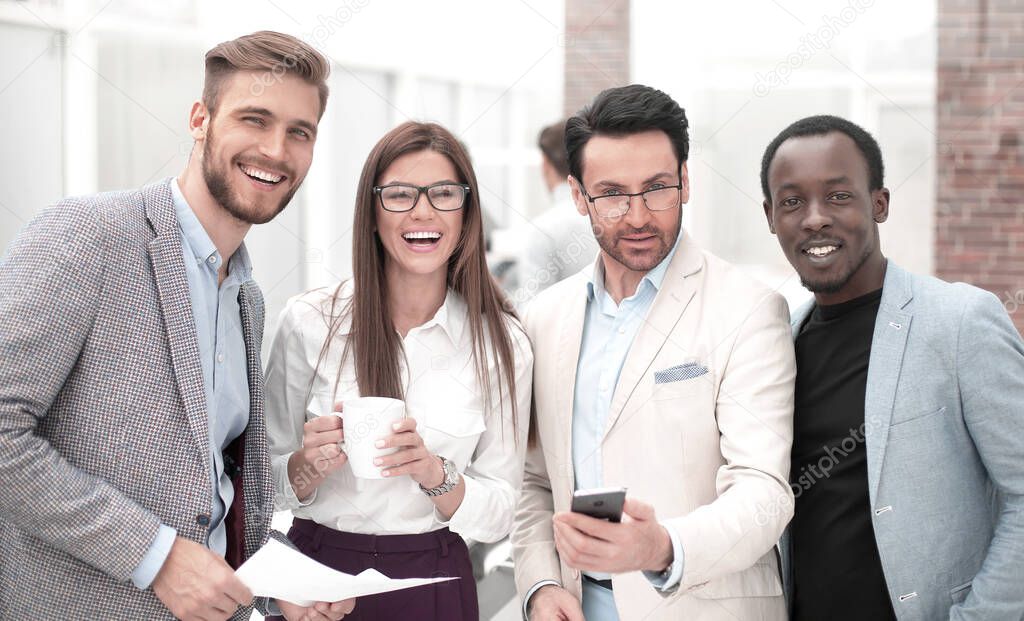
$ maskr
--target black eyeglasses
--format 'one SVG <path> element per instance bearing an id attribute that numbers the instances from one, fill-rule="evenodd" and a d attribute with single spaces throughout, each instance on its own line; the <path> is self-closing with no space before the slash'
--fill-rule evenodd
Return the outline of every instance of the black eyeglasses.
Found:
<path id="1" fill-rule="evenodd" d="M 431 206 L 440 211 L 454 211 L 462 208 L 471 189 L 468 185 L 449 182 L 441 182 L 426 186 L 417 186 L 409 184 L 395 183 L 382 186 L 375 186 L 372 191 L 379 196 L 383 209 L 392 212 L 405 212 L 413 209 L 419 200 L 421 194 L 425 193 Z"/>
<path id="2" fill-rule="evenodd" d="M 637 196 L 641 197 L 646 208 L 652 211 L 664 211 L 680 205 L 682 183 L 668 186 L 660 184 L 654 184 L 658 186 L 638 193 L 615 193 L 591 197 L 583 187 L 582 183 L 577 180 L 580 189 L 587 201 L 593 204 L 596 213 L 603 218 L 615 218 L 620 217 L 627 213 L 630 207 L 632 197 Z"/>

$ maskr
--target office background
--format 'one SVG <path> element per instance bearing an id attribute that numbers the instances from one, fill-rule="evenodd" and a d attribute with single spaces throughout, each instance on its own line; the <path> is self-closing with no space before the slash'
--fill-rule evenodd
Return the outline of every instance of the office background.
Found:
<path id="1" fill-rule="evenodd" d="M 807 297 L 763 221 L 758 173 L 763 146 L 788 123 L 809 114 L 843 115 L 868 128 L 881 143 L 892 200 L 890 221 L 881 227 L 884 253 L 909 269 L 982 286 L 998 295 L 1020 329 L 1024 327 L 1024 214 L 1017 199 L 1024 188 L 1024 5 L 1013 0 L 751 0 L 726 3 L 689 3 L 646 0 L 527 0 L 419 2 L 412 0 L 357 0 L 287 3 L 277 0 L 0 0 L 0 247 L 5 247 L 36 211 L 63 196 L 132 187 L 179 173 L 192 146 L 185 126 L 191 102 L 201 94 L 204 51 L 221 41 L 258 29 L 284 30 L 314 44 L 332 59 L 331 95 L 309 177 L 293 202 L 274 222 L 254 228 L 247 241 L 268 306 L 267 344 L 286 299 L 304 290 L 336 282 L 350 274 L 352 208 L 359 169 L 372 144 L 388 129 L 409 118 L 439 121 L 467 143 L 479 176 L 495 257 L 513 254 L 525 236 L 541 234 L 529 221 L 548 206 L 535 140 L 540 128 L 577 109 L 604 87 L 636 81 L 665 90 L 686 108 L 691 121 L 691 201 L 684 211 L 684 224 L 705 247 L 777 288 L 793 303 Z M 495 618 L 508 618 L 513 607 L 504 583 L 484 609 Z M 489 551 L 488 568 L 507 572 L 503 548 Z"/>

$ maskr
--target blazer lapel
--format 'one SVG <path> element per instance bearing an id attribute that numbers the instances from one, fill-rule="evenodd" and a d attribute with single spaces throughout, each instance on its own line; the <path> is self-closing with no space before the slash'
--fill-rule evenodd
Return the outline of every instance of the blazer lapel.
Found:
<path id="1" fill-rule="evenodd" d="M 249 423 L 241 438 L 245 444 L 240 463 L 242 478 L 241 513 L 244 517 L 244 538 L 245 558 L 251 557 L 261 545 L 265 529 L 263 523 L 273 510 L 269 505 L 271 499 L 269 463 L 267 459 L 266 428 L 264 413 L 264 381 L 261 360 L 262 313 L 255 309 L 255 301 L 260 295 L 254 283 L 246 283 L 240 288 L 238 298 L 241 315 L 241 321 L 247 357 L 247 365 L 250 395 L 250 412 Z"/>
<path id="2" fill-rule="evenodd" d="M 883 291 L 872 339 L 865 398 L 865 429 L 870 502 L 874 505 L 885 455 L 888 435 L 901 368 L 913 316 L 905 308 L 913 298 L 909 275 L 889 260 L 883 286 Z"/>
<path id="3" fill-rule="evenodd" d="M 182 251 L 182 245 L 169 184 L 175 181 L 171 179 L 143 188 L 147 216 L 156 233 L 156 237 L 148 246 L 159 295 L 160 307 L 166 330 L 175 376 L 193 437 L 196 441 L 197 456 L 206 471 L 210 471 L 208 422 L 203 378 L 197 338 Z"/>
<path id="4" fill-rule="evenodd" d="M 792 313 L 791 320 L 791 324 L 792 334 L 795 341 L 799 334 L 801 328 L 815 307 L 815 301 L 813 297 L 810 300 L 800 306 Z"/>
<path id="5" fill-rule="evenodd" d="M 561 443 L 562 455 L 567 456 L 566 462 L 570 471 L 570 479 L 574 478 L 572 462 L 572 420 L 576 379 L 587 305 L 586 280 L 580 280 L 580 288 L 573 291 L 566 303 L 565 312 L 561 314 L 559 334 L 560 338 L 558 346 L 558 372 L 560 376 L 557 386 L 557 410 L 560 418 L 557 429 L 564 433 Z"/>
<path id="6" fill-rule="evenodd" d="M 627 354 L 612 400 L 604 434 L 605 438 L 617 421 L 629 399 L 665 343 L 696 293 L 697 279 L 692 277 L 703 268 L 703 258 L 696 244 L 684 231 L 675 255 L 667 270 L 664 280 L 651 308 Z"/>

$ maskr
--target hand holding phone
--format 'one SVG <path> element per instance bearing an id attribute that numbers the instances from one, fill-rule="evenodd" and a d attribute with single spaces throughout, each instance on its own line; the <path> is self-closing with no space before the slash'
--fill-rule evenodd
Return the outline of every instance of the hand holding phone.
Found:
<path id="1" fill-rule="evenodd" d="M 578 490 L 574 492 L 571 507 L 572 512 L 584 514 L 599 519 L 604 519 L 617 523 L 621 521 L 623 507 L 627 491 L 626 488 L 598 488 L 586 490 Z"/>

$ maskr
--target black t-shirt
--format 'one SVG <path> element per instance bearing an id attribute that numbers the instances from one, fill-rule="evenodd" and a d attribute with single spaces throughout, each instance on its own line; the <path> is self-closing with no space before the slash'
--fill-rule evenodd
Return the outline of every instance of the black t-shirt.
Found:
<path id="1" fill-rule="evenodd" d="M 791 477 L 795 498 L 795 515 L 791 525 L 794 590 L 793 621 L 895 620 L 874 537 L 869 499 L 864 428 L 864 401 L 872 337 L 881 294 L 879 290 L 841 304 L 816 307 L 796 339 L 797 376 L 795 390 L 794 434 Z"/>

